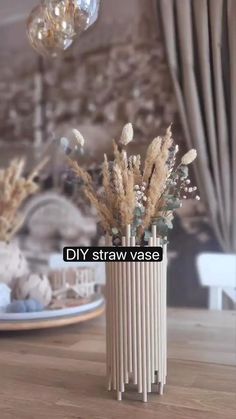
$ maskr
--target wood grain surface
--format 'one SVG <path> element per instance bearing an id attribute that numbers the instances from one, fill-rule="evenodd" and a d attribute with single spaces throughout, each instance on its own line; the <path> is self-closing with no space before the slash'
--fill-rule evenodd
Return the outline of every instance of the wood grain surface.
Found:
<path id="1" fill-rule="evenodd" d="M 236 415 L 236 312 L 211 312 L 196 310 L 169 309 L 168 314 L 168 376 L 167 385 L 163 396 L 151 395 L 147 404 L 142 403 L 132 391 L 123 402 L 114 401 L 113 394 L 106 391 L 105 345 L 105 321 L 103 317 L 85 323 L 47 331 L 0 333 L 0 419 L 73 419 L 124 419 L 235 419 Z"/>

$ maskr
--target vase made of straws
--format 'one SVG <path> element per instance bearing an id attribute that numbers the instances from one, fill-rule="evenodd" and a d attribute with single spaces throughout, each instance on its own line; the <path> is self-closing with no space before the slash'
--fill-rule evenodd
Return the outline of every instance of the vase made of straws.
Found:
<path id="1" fill-rule="evenodd" d="M 126 392 L 129 384 L 135 385 L 138 393 L 142 394 L 142 401 L 147 402 L 147 393 L 154 392 L 162 394 L 166 382 L 167 368 L 167 345 L 166 322 L 166 276 L 167 266 L 166 245 L 163 245 L 163 260 L 159 262 L 107 262 L 107 308 L 106 312 L 107 330 L 107 371 L 108 389 L 116 391 L 118 400 L 122 400 L 122 393 Z M 132 237 L 127 229 L 126 237 L 122 237 L 122 246 L 136 246 L 136 237 Z M 154 226 L 149 242 L 149 246 L 161 246 L 160 239 L 156 237 L 156 231 Z M 107 244 L 111 245 L 112 241 L 109 237 Z"/>
<path id="2" fill-rule="evenodd" d="M 76 156 L 84 144 L 84 138 L 77 130 L 73 130 L 76 140 L 74 150 L 66 147 L 66 152 L 70 166 L 77 177 L 83 181 L 85 194 L 98 213 L 103 230 L 110 238 L 107 245 L 113 246 L 156 246 L 166 242 L 169 229 L 173 229 L 173 220 L 175 211 L 182 206 L 182 201 L 188 198 L 201 199 L 196 193 L 197 187 L 192 185 L 188 175 L 188 166 L 197 158 L 197 151 L 193 148 L 180 158 L 178 157 L 179 148 L 172 138 L 171 126 L 168 128 L 164 136 L 157 136 L 149 145 L 143 162 L 139 154 L 130 154 L 128 150 L 129 144 L 134 141 L 133 125 L 129 123 L 124 126 L 118 142 L 113 141 L 113 156 L 110 161 L 105 153 L 102 168 L 102 188 L 98 187 L 94 177 L 78 164 Z M 142 395 L 143 400 L 147 401 L 147 393 L 155 390 L 162 394 L 166 379 L 166 245 L 163 245 L 164 260 L 160 262 L 135 261 L 131 262 L 111 262 L 107 264 L 107 363 L 108 389 L 116 390 L 118 399 L 122 399 L 122 393 L 128 389 L 126 385 L 133 384 Z M 130 225 L 124 238 L 127 223 Z"/>

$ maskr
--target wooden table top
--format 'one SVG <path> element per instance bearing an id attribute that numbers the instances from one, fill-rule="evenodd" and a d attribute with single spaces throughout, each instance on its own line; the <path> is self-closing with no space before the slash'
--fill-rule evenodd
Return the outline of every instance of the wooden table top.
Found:
<path id="1" fill-rule="evenodd" d="M 45 331 L 8 333 L 4 332 L 0 333 L 0 419 L 68 419 L 72 418 L 83 419 L 226 419 L 236 419 L 236 312 L 210 312 L 198 310 L 168 309 L 168 378 L 164 396 L 150 395 L 148 404 L 130 398 L 120 402 L 114 400 L 112 394 L 106 391 L 105 372 L 105 322 L 104 317 L 83 324 Z"/>

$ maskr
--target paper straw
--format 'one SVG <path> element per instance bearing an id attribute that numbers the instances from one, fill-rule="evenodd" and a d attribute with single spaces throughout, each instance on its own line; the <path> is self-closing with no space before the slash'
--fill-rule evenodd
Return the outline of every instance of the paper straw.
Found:
<path id="1" fill-rule="evenodd" d="M 127 327 L 127 277 L 126 262 L 122 263 L 122 277 L 123 285 L 122 290 L 123 292 L 122 297 L 123 317 L 123 332 L 124 330 L 123 339 L 123 344 L 124 364 L 124 380 L 127 385 L 129 383 L 128 364 L 128 343 L 127 334 L 128 336 Z M 126 246 L 126 237 L 122 237 L 122 246 Z"/>
<path id="2" fill-rule="evenodd" d="M 132 309 L 131 304 L 132 306 L 131 289 L 131 262 L 126 262 L 127 276 L 127 317 L 128 347 L 128 369 L 129 373 L 132 373 L 133 369 L 132 364 L 132 332 L 133 328 L 132 319 Z M 131 231 L 130 226 L 131 225 L 128 225 L 126 231 L 126 246 L 130 246 Z"/>
<path id="3" fill-rule="evenodd" d="M 107 353 L 107 376 L 108 390 L 115 389 L 118 401 L 122 399 L 122 393 L 126 390 L 125 385 L 132 381 L 137 387 L 138 393 L 142 393 L 142 401 L 147 402 L 147 395 L 152 389 L 152 384 L 156 383 L 161 395 L 166 381 L 167 366 L 166 295 L 166 280 L 167 258 L 166 245 L 163 245 L 163 262 L 111 262 L 106 264 L 107 282 L 107 303 L 106 307 L 107 323 L 106 335 L 107 339 L 106 345 Z M 131 237 L 130 225 L 126 230 L 126 236 L 122 238 L 122 246 L 136 246 L 136 237 Z M 153 226 L 148 246 L 160 246 L 160 240 L 156 235 L 156 226 Z M 112 237 L 106 237 L 106 245 L 112 245 Z"/>
<path id="4" fill-rule="evenodd" d="M 146 297 L 145 280 L 145 262 L 141 262 L 141 288 L 140 286 L 141 294 L 141 337 L 142 359 L 142 385 L 143 389 L 142 391 L 143 397 L 143 401 L 146 402 L 147 400 L 147 361 L 146 340 L 146 307 L 145 301 Z"/>
<path id="5" fill-rule="evenodd" d="M 154 271 L 153 262 L 151 262 L 150 267 L 150 324 L 151 330 L 150 335 L 151 355 L 151 381 L 154 385 L 155 381 L 155 332 L 156 334 L 155 325 L 155 317 L 154 300 L 154 296 L 153 298 L 154 292 Z M 152 247 L 153 245 L 153 237 L 150 237 L 149 242 L 149 246 Z"/>
<path id="6" fill-rule="evenodd" d="M 138 393 L 142 393 L 143 389 L 142 380 L 142 346 L 141 341 L 142 343 L 141 336 L 141 332 L 142 334 L 141 327 L 141 304 L 140 289 L 141 283 L 140 285 L 141 269 L 141 262 L 136 262 L 136 288 L 137 308 L 137 372 L 138 378 L 137 376 L 138 386 Z"/>
<path id="7" fill-rule="evenodd" d="M 132 353 L 133 375 L 133 382 L 136 386 L 137 384 L 137 377 L 138 373 L 137 362 L 137 311 L 136 290 L 136 265 L 133 261 L 131 264 L 131 277 L 132 285 L 131 283 L 132 293 L 132 319 L 133 317 L 132 324 L 132 341 L 133 349 Z M 135 237 L 131 237 L 131 246 L 135 247 L 136 245 L 136 239 Z"/>
<path id="8" fill-rule="evenodd" d="M 109 392 L 111 389 L 111 353 L 112 349 L 111 344 L 111 330 L 110 332 L 111 327 L 110 323 L 111 319 L 111 314 L 110 309 L 111 311 L 110 305 L 111 305 L 110 284 L 110 267 L 108 262 L 106 265 L 106 351 L 107 373 L 107 384 Z M 109 236 L 107 235 L 105 239 L 106 245 L 107 246 L 109 246 Z"/>

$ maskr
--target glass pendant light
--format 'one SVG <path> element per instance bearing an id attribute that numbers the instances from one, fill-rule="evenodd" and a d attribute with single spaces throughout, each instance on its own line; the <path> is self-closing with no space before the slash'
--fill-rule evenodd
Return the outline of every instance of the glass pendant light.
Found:
<path id="1" fill-rule="evenodd" d="M 56 56 L 68 48 L 72 43 L 72 39 L 64 34 L 65 33 L 58 30 L 47 17 L 47 11 L 45 5 L 39 5 L 34 8 L 31 13 L 27 21 L 27 34 L 29 39 L 32 46 L 36 51 L 42 55 L 47 56 Z"/>
<path id="2" fill-rule="evenodd" d="M 27 21 L 27 33 L 32 47 L 39 53 L 46 56 L 57 56 L 68 48 L 73 42 L 76 35 L 79 35 L 89 27 L 97 20 L 100 0 L 41 0 L 41 4 L 33 9 Z"/>

